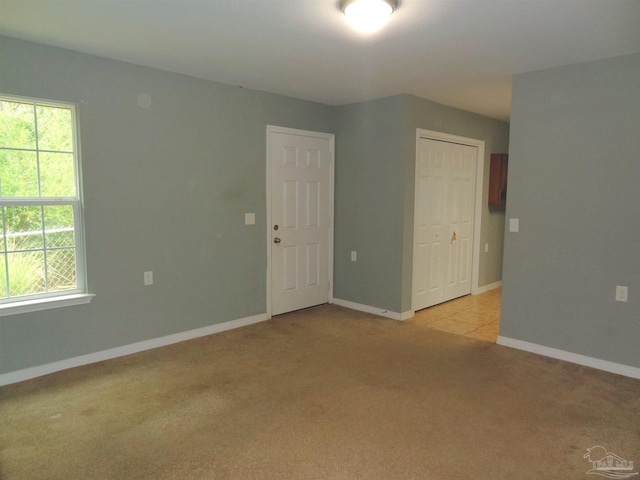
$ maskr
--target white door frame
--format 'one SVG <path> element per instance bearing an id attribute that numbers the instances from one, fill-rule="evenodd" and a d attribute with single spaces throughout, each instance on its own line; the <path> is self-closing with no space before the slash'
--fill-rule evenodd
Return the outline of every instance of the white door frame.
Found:
<path id="1" fill-rule="evenodd" d="M 419 153 L 419 142 L 421 138 L 448 142 L 477 147 L 476 176 L 475 190 L 474 213 L 473 243 L 472 254 L 472 276 L 471 293 L 475 294 L 479 293 L 479 269 L 480 249 L 481 239 L 480 239 L 483 204 L 483 188 L 485 153 L 485 141 L 476 139 L 418 128 L 416 131 L 416 156 L 415 160 L 414 197 L 414 217 L 413 240 L 413 251 L 412 258 L 416 259 L 416 253 L 417 195 L 418 191 L 417 186 L 419 161 L 418 157 Z M 414 297 L 414 289 L 416 270 L 414 260 L 412 260 L 412 282 L 411 293 L 412 310 L 415 312 Z"/>
<path id="2" fill-rule="evenodd" d="M 266 311 L 268 318 L 272 318 L 272 296 L 271 273 L 272 226 L 271 213 L 272 202 L 271 181 L 271 166 L 273 160 L 271 156 L 271 136 L 275 133 L 311 137 L 329 140 L 330 144 L 329 177 L 329 200 L 328 198 L 329 212 L 328 267 L 329 286 L 328 299 L 329 303 L 333 303 L 333 274 L 334 252 L 334 198 L 335 170 L 334 166 L 335 154 L 335 135 L 326 133 L 302 130 L 276 126 L 271 125 L 267 125 L 266 134 L 266 230 L 267 259 L 266 280 Z"/>

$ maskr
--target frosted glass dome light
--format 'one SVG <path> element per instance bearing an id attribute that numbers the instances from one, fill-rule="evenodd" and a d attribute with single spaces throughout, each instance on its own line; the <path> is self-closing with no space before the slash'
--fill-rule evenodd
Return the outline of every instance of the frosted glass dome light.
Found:
<path id="1" fill-rule="evenodd" d="M 340 7 L 351 25 L 357 30 L 363 33 L 372 33 L 382 28 L 398 5 L 398 0 L 341 0 Z"/>

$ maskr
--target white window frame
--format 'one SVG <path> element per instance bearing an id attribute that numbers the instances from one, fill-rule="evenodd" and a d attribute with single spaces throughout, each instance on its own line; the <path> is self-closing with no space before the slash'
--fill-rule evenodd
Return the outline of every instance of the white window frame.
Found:
<path id="1" fill-rule="evenodd" d="M 95 295 L 87 293 L 86 261 L 84 235 L 82 177 L 81 172 L 79 130 L 76 107 L 72 103 L 29 97 L 0 94 L 0 100 L 70 109 L 72 120 L 73 147 L 76 196 L 72 197 L 40 197 L 36 199 L 32 197 L 21 198 L 15 197 L 0 198 L 0 206 L 44 206 L 67 205 L 72 206 L 74 214 L 74 229 L 76 272 L 76 288 L 67 290 L 28 295 L 0 300 L 0 317 L 49 309 L 89 303 Z M 36 141 L 36 152 L 40 151 Z"/>

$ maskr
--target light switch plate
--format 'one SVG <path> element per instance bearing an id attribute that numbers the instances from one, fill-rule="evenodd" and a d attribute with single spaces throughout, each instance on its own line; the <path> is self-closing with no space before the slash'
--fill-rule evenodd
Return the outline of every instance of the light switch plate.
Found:
<path id="1" fill-rule="evenodd" d="M 245 225 L 254 225 L 255 223 L 255 213 L 245 213 Z"/>
<path id="2" fill-rule="evenodd" d="M 628 296 L 628 287 L 626 286 L 616 286 L 616 301 L 623 302 L 627 302 Z"/>
<path id="3" fill-rule="evenodd" d="M 517 218 L 510 218 L 509 223 L 509 231 L 512 232 L 519 232 L 519 219 Z"/>
<path id="4" fill-rule="evenodd" d="M 152 285 L 153 283 L 153 272 L 151 271 L 146 271 L 148 272 L 144 272 L 144 284 L 145 286 Z"/>

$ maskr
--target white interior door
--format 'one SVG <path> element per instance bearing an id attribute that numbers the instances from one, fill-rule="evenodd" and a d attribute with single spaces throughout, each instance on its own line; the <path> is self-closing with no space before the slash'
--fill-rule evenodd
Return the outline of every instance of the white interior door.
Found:
<path id="1" fill-rule="evenodd" d="M 270 215 L 269 234 L 270 272 L 269 279 L 271 295 L 271 314 L 275 315 L 329 302 L 331 295 L 333 228 L 332 222 L 333 204 L 333 135 L 270 127 L 268 133 L 268 145 Z"/>
<path id="2" fill-rule="evenodd" d="M 417 146 L 416 188 L 414 239 L 413 309 L 418 310 L 471 293 L 471 284 L 476 173 L 478 147 L 419 137 Z"/>

